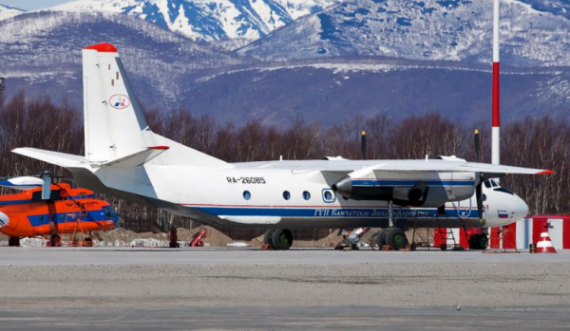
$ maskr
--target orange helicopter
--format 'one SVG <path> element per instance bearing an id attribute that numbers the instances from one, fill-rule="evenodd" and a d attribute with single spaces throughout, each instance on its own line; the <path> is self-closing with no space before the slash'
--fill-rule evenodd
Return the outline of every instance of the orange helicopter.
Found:
<path id="1" fill-rule="evenodd" d="M 94 192 L 83 188 L 73 188 L 68 184 L 64 183 L 52 184 L 49 174 L 43 173 L 42 179 L 30 176 L 11 178 L 0 182 L 0 186 L 24 191 L 20 193 L 0 196 L 0 232 L 10 237 L 8 246 L 19 246 L 21 237 L 30 237 L 41 236 L 49 239 L 48 246 L 61 246 L 61 234 L 75 234 L 79 229 L 82 233 L 87 232 L 113 229 L 120 217 L 108 202 L 94 198 Z"/>

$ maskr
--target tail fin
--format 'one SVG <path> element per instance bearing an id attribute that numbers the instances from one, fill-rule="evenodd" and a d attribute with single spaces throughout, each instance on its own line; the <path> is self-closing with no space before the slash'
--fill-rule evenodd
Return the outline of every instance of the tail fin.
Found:
<path id="1" fill-rule="evenodd" d="M 153 163 L 177 165 L 212 166 L 228 166 L 225 162 L 192 149 L 155 134 L 149 128 L 140 106 L 130 84 L 124 68 L 115 47 L 110 44 L 100 44 L 83 48 L 84 115 L 85 139 L 85 156 L 91 162 L 103 164 L 145 151 L 150 147 L 161 145 L 169 146 L 170 150 L 159 157 L 153 159 Z"/>

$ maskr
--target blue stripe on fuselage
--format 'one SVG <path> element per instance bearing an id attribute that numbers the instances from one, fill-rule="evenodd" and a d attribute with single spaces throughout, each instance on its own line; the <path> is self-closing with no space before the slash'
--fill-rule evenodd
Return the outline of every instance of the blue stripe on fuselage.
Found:
<path id="1" fill-rule="evenodd" d="M 413 186 L 421 182 L 425 183 L 429 186 L 474 186 L 474 181 L 457 181 L 445 180 L 441 181 L 435 180 L 430 181 L 412 180 L 378 180 L 372 179 L 368 180 L 358 179 L 352 181 L 352 186 Z"/>
<path id="2" fill-rule="evenodd" d="M 309 218 L 331 217 L 336 218 L 381 218 L 388 217 L 388 212 L 387 208 L 329 208 L 325 207 L 321 208 L 254 208 L 246 207 L 242 208 L 230 207 L 190 207 L 192 208 L 210 214 L 218 216 L 247 216 L 258 217 L 262 216 L 271 217 L 286 217 Z M 400 209 L 396 208 L 394 211 L 394 217 L 409 217 L 432 218 L 437 215 L 437 209 L 432 208 L 416 209 Z M 450 208 L 446 210 L 446 216 L 451 218 L 466 217 L 474 218 L 478 217 L 478 211 L 475 209 L 466 209 L 458 210 Z"/>
<path id="3" fill-rule="evenodd" d="M 32 199 L 27 199 L 25 200 L 16 200 L 4 201 L 0 201 L 0 206 L 13 205 L 21 204 L 34 203 L 38 203 L 47 202 L 43 200 L 37 201 L 32 201 Z M 78 195 L 79 196 L 71 196 L 72 198 L 89 199 L 94 199 L 96 195 L 92 194 L 94 195 L 87 195 L 82 197 Z"/>
<path id="4" fill-rule="evenodd" d="M 76 222 L 76 219 L 71 215 L 76 215 L 84 222 L 91 222 L 108 220 L 112 220 L 116 224 L 118 221 L 118 217 L 106 217 L 103 208 L 99 210 L 90 211 L 87 213 L 87 217 L 81 217 L 82 213 L 80 212 L 68 212 L 52 214 L 34 215 L 28 216 L 28 219 L 32 227 L 49 224 L 50 220 L 50 216 L 54 217 L 53 219 L 54 223 Z"/>

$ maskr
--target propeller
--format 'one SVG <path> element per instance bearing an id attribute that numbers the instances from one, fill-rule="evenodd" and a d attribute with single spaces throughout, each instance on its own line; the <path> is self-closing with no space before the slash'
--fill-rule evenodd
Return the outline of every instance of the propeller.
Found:
<path id="1" fill-rule="evenodd" d="M 479 221 L 482 222 L 483 205 L 482 196 L 482 191 L 483 179 L 480 173 L 478 174 L 479 178 L 479 182 L 476 187 L 476 196 L 477 208 L 479 216 Z M 476 162 L 480 162 L 481 161 L 480 150 L 480 138 L 479 131 L 475 129 L 474 136 L 474 140 L 475 154 Z"/>
<path id="2" fill-rule="evenodd" d="M 367 150 L 366 141 L 366 131 L 362 131 L 361 136 L 361 149 L 362 159 L 365 160 L 366 160 L 366 148 Z"/>

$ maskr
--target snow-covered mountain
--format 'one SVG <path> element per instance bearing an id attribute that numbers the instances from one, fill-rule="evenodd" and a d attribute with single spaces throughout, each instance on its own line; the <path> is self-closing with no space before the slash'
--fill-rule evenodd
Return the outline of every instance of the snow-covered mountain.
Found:
<path id="1" fill-rule="evenodd" d="M 488 63 L 492 57 L 492 1 L 446 0 L 347 0 L 338 5 L 299 19 L 285 27 L 241 49 L 239 53 L 272 60 L 284 60 L 342 56 L 384 56 L 420 60 L 438 60 Z M 543 3 L 536 0 L 503 0 L 501 4 L 501 55 L 504 62 L 510 65 L 529 66 L 541 65 L 560 66 L 570 66 L 570 19 L 565 16 L 569 1 L 560 2 L 558 7 L 554 7 L 554 1 Z"/>
<path id="2" fill-rule="evenodd" d="M 8 6 L 6 5 L 0 4 L 0 20 L 1 20 L 18 15 L 25 12 L 25 10 L 15 7 Z"/>
<path id="3" fill-rule="evenodd" d="M 55 100 L 65 98 L 75 105 L 80 105 L 82 100 L 81 85 L 81 49 L 86 46 L 111 41 L 119 50 L 124 64 L 142 101 L 150 107 L 171 107 L 178 104 L 178 100 L 184 89 L 183 83 L 198 72 L 226 66 L 241 64 L 245 61 L 230 53 L 224 52 L 209 45 L 193 41 L 185 37 L 163 29 L 151 23 L 132 17 L 118 14 L 101 12 L 96 13 L 58 12 L 41 11 L 21 14 L 13 18 L 0 21 L 0 60 L 0 74 L 7 77 L 7 94 L 16 93 L 20 88 L 30 95 L 48 95 Z"/>
<path id="4" fill-rule="evenodd" d="M 263 37 L 275 29 L 282 27 L 298 18 L 321 10 L 326 7 L 339 2 L 341 0 L 102 0 L 80 0 L 53 7 L 52 10 L 77 11 L 87 12 L 100 11 L 106 11 L 131 15 L 159 25 L 172 31 L 178 32 L 193 39 L 208 41 L 242 38 L 254 40 Z"/>
<path id="5" fill-rule="evenodd" d="M 394 0 L 347 0 L 342 3 L 296 20 L 249 45 L 241 38 L 198 43 L 187 37 L 131 15 L 101 11 L 44 11 L 25 13 L 0 21 L 0 74 L 8 78 L 7 98 L 23 89 L 28 97 L 46 95 L 57 101 L 64 100 L 80 109 L 82 104 L 81 47 L 109 41 L 117 46 L 139 99 L 146 108 L 167 112 L 182 107 L 239 125 L 251 120 L 283 126 L 299 117 L 329 125 L 350 116 L 370 117 L 381 111 L 395 118 L 434 110 L 447 117 L 476 122 L 488 120 L 491 101 L 491 8 L 478 3 L 461 0 L 398 1 Z M 566 117 L 570 102 L 570 66 L 568 60 L 568 21 L 563 6 L 549 7 L 554 1 L 545 0 L 541 7 L 529 0 L 503 0 L 502 97 L 502 113 L 505 120 L 527 116 L 539 116 L 546 113 L 554 117 Z M 223 51 L 241 47 L 239 52 Z"/>

